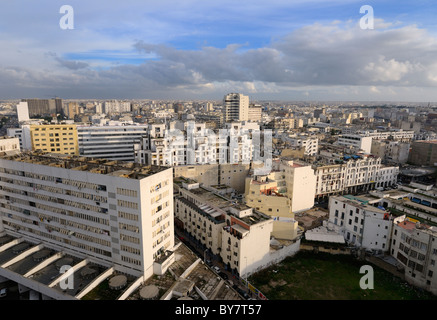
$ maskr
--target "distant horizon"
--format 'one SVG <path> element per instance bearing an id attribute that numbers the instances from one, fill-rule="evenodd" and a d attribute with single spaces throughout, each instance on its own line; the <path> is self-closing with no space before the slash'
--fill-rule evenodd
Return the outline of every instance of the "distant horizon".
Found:
<path id="1" fill-rule="evenodd" d="M 423 103 L 437 100 L 437 4 L 431 0 L 423 0 L 418 4 L 405 0 L 391 0 L 375 1 L 350 0 L 238 1 L 163 0 L 91 1 L 77 0 L 65 7 L 55 0 L 40 2 L 18 0 L 1 4 L 0 37 L 0 99 L 9 100 L 35 96 L 45 99 L 56 95 L 65 99 L 124 99 L 175 100 L 219 100 L 226 92 L 239 92 L 249 95 L 252 100 L 279 101 L 399 101 Z"/>
<path id="2" fill-rule="evenodd" d="M 7 99 L 3 99 L 2 100 L 0 96 L 0 102 L 11 102 L 20 101 L 24 99 L 34 99 L 47 100 L 58 98 L 64 101 L 109 101 L 113 100 L 124 101 L 161 101 L 184 102 L 204 102 L 211 101 L 216 102 L 220 102 L 224 99 L 213 99 L 215 98 L 207 99 L 194 99 L 154 98 L 115 98 L 111 97 L 105 98 L 65 98 L 57 96 L 55 97 L 28 97 Z M 275 99 L 250 99 L 248 103 L 259 102 L 267 102 L 288 103 L 292 102 L 301 103 L 340 103 L 347 104 L 345 103 L 358 104 L 436 104 L 435 107 L 437 107 L 437 101 L 416 101 L 376 100 L 297 100 Z"/>

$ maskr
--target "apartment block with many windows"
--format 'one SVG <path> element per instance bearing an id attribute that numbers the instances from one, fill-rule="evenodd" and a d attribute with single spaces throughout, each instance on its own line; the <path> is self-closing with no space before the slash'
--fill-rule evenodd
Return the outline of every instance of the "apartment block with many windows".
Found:
<path id="1" fill-rule="evenodd" d="M 153 274 L 153 262 L 164 253 L 174 246 L 173 219 L 173 177 L 171 168 L 156 168 L 90 158 L 42 153 L 18 153 L 10 156 L 3 155 L 0 159 L 0 231 L 15 237 L 20 237 L 35 243 L 42 243 L 46 246 L 75 255 L 86 256 L 104 265 L 111 266 L 122 272 L 146 279 Z"/>
<path id="2" fill-rule="evenodd" d="M 420 223 L 420 222 L 403 215 L 394 220 L 390 254 L 397 260 L 400 269 L 404 270 L 405 279 L 410 283 L 433 293 L 437 295 L 437 282 L 436 278 L 437 270 L 437 233 L 434 227 Z"/>
<path id="3" fill-rule="evenodd" d="M 225 265 L 227 269 L 241 276 L 249 274 L 269 263 L 270 239 L 273 228 L 273 220 L 268 216 L 245 205 L 234 203 L 230 200 L 202 186 L 195 181 L 180 177 L 174 182 L 178 194 L 175 198 L 175 224 L 182 230 L 197 241 L 212 253 L 218 256 Z"/>

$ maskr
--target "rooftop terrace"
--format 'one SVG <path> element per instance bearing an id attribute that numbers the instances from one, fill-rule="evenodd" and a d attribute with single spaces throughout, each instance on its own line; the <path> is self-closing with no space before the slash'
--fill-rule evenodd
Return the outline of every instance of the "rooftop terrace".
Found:
<path id="1" fill-rule="evenodd" d="M 36 164 L 80 171 L 86 171 L 92 173 L 122 177 L 138 180 L 167 169 L 167 167 L 150 166 L 146 166 L 139 164 L 130 162 L 114 161 L 103 159 L 97 159 L 89 157 L 67 155 L 51 153 L 37 152 L 20 152 L 22 153 L 8 154 L 4 153 L 0 155 L 0 159 Z"/>

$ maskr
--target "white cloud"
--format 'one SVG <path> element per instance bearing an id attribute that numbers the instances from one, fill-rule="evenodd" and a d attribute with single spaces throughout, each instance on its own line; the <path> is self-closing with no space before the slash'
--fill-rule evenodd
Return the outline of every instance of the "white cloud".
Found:
<path id="1" fill-rule="evenodd" d="M 437 85 L 437 39 L 425 30 L 413 25 L 404 26 L 378 19 L 375 30 L 361 30 L 356 21 L 317 23 L 297 29 L 261 48 L 247 48 L 242 44 L 230 44 L 222 48 L 206 46 L 196 50 L 183 50 L 167 45 L 146 41 L 123 40 L 118 48 L 123 53 L 136 48 L 138 56 L 155 57 L 139 65 L 106 65 L 104 70 L 92 69 L 94 63 L 77 59 L 66 59 L 62 53 L 81 51 L 86 58 L 86 52 L 94 48 L 92 40 L 98 41 L 97 47 L 110 51 L 112 41 L 110 36 L 98 39 L 99 32 L 83 30 L 70 34 L 72 42 L 65 51 L 58 45 L 53 46 L 59 50 L 35 50 L 33 59 L 29 45 L 20 45 L 18 40 L 12 41 L 12 45 L 1 53 L 0 77 L 2 94 L 24 95 L 16 87 L 21 87 L 23 91 L 38 88 L 49 88 L 71 97 L 80 93 L 84 96 L 120 95 L 135 98 L 140 97 L 174 95 L 221 96 L 228 91 L 238 90 L 258 96 L 267 95 L 278 97 L 296 94 L 301 97 L 307 93 L 309 98 L 360 96 L 367 97 L 370 92 L 374 97 L 391 96 L 387 88 L 396 93 L 404 93 L 401 89 L 408 86 L 432 88 Z M 12 53 L 21 48 L 29 51 L 21 54 L 19 59 Z M 82 45 L 80 37 L 86 33 L 93 35 Z M 431 89 L 425 89 L 429 97 L 433 97 Z M 26 53 L 30 60 L 24 64 Z M 47 56 L 48 51 L 55 52 Z M 24 62 L 18 66 L 19 60 Z"/>

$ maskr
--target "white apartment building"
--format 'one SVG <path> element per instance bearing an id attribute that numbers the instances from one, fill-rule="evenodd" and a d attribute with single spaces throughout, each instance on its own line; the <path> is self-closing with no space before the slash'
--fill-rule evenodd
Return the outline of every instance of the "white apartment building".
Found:
<path id="1" fill-rule="evenodd" d="M 17 112 L 18 122 L 30 121 L 29 115 L 29 112 L 28 103 L 26 102 L 19 102 L 16 107 Z"/>
<path id="2" fill-rule="evenodd" d="M 317 164 L 313 165 L 316 177 L 316 196 L 320 197 L 343 193 L 355 193 L 358 191 L 365 191 L 374 189 L 378 178 L 387 176 L 387 174 L 380 175 L 379 173 L 381 166 L 381 159 L 370 156 L 358 157 L 346 156 L 343 163 L 324 165 L 326 164 Z"/>
<path id="3" fill-rule="evenodd" d="M 415 131 L 414 130 L 410 130 L 396 129 L 398 130 L 386 131 L 376 131 L 378 130 L 370 131 L 360 131 L 359 134 L 368 137 L 370 137 L 376 140 L 383 140 L 392 139 L 392 140 L 408 142 L 412 140 L 413 139 L 415 135 Z"/>
<path id="4" fill-rule="evenodd" d="M 16 151 L 20 151 L 20 142 L 18 138 L 13 137 L 3 136 L 4 137 L 0 137 L 0 153 L 4 153 L 3 152 L 7 153 Z"/>
<path id="5" fill-rule="evenodd" d="M 234 204 L 226 198 L 208 189 L 201 186 L 196 182 L 181 177 L 175 180 L 175 186 L 178 194 L 175 198 L 175 224 L 187 233 L 215 255 L 219 255 L 226 267 L 242 277 L 254 271 L 262 265 L 267 263 L 270 250 L 270 238 L 272 230 L 273 220 L 268 216 L 245 205 Z"/>
<path id="6" fill-rule="evenodd" d="M 164 252 L 173 248 L 174 244 L 173 213 L 173 178 L 172 169 L 148 168 L 137 165 L 84 157 L 29 153 L 18 153 L 14 155 L 0 157 L 0 204 L 1 210 L 0 231 L 15 237 L 23 238 L 34 243 L 40 243 L 49 248 L 88 258 L 102 265 L 113 267 L 119 271 L 146 279 L 153 275 L 153 263 Z"/>
<path id="7" fill-rule="evenodd" d="M 381 188 L 390 187 L 394 185 L 396 185 L 399 173 L 399 167 L 397 166 L 381 166 L 378 171 L 376 177 L 376 182 L 375 187 L 377 188 Z"/>
<path id="8" fill-rule="evenodd" d="M 148 135 L 144 136 L 135 146 L 135 161 L 142 164 L 165 165 L 179 166 L 179 165 L 227 163 L 248 163 L 253 160 L 254 154 L 254 146 L 253 133 L 260 135 L 259 125 L 255 123 L 228 123 L 225 128 L 218 130 L 207 129 L 205 123 L 195 123 L 191 121 L 186 122 L 176 122 L 170 123 L 169 127 L 163 124 L 157 125 L 150 125 L 148 129 Z"/>
<path id="9" fill-rule="evenodd" d="M 32 150 L 32 143 L 31 136 L 30 125 L 23 124 L 18 128 L 8 128 L 7 131 L 7 135 L 11 137 L 15 137 L 19 139 L 20 150 L 24 151 L 25 150 Z"/>
<path id="10" fill-rule="evenodd" d="M 139 144 L 142 140 L 142 138 L 148 136 L 148 125 L 96 125 L 92 126 L 84 125 L 78 125 L 77 128 L 79 151 L 80 155 L 88 157 L 135 162 L 135 154 L 134 145 Z"/>
<path id="11" fill-rule="evenodd" d="M 372 137 L 364 136 L 356 134 L 342 134 L 344 135 L 340 135 L 338 139 L 337 144 L 343 146 L 351 146 L 366 153 L 370 153 L 371 151 L 372 141 Z"/>
<path id="12" fill-rule="evenodd" d="M 289 136 L 285 134 L 283 134 L 281 138 L 282 140 L 290 143 L 292 147 L 300 148 L 304 147 L 304 154 L 309 156 L 313 156 L 317 154 L 318 152 L 318 138 L 316 137 L 312 137 L 305 135 L 299 135 Z"/>
<path id="13" fill-rule="evenodd" d="M 113 100 L 109 101 L 105 101 L 104 104 L 104 112 L 108 114 L 115 113 L 121 113 L 130 112 L 131 110 L 131 103 L 127 101 L 122 101 Z"/>
<path id="14" fill-rule="evenodd" d="M 290 205 L 291 211 L 295 213 L 313 208 L 316 189 L 316 176 L 310 164 L 294 160 L 283 159 L 280 163 L 279 170 L 283 173 L 286 189 L 287 196 L 290 201 Z"/>
<path id="15" fill-rule="evenodd" d="M 343 196 L 333 196 L 329 198 L 329 220 L 328 225 L 344 236 L 345 241 L 352 245 L 361 248 L 385 252 L 389 250 L 390 240 L 392 225 L 392 220 L 390 216 L 386 211 L 372 205 L 368 200 L 348 195 Z"/>
<path id="16" fill-rule="evenodd" d="M 225 95 L 223 99 L 223 106 L 224 118 L 225 122 L 238 121 L 246 121 L 250 120 L 249 117 L 249 97 L 245 95 L 238 93 L 230 93 Z"/>
<path id="17" fill-rule="evenodd" d="M 422 288 L 437 295 L 437 283 L 435 275 L 437 274 L 437 243 L 435 240 L 437 236 L 437 232 L 434 227 L 422 224 L 417 221 L 407 217 L 405 215 L 396 218 L 393 222 L 393 229 L 390 254 L 396 259 L 399 265 L 404 270 L 405 280 L 415 286 Z"/>

